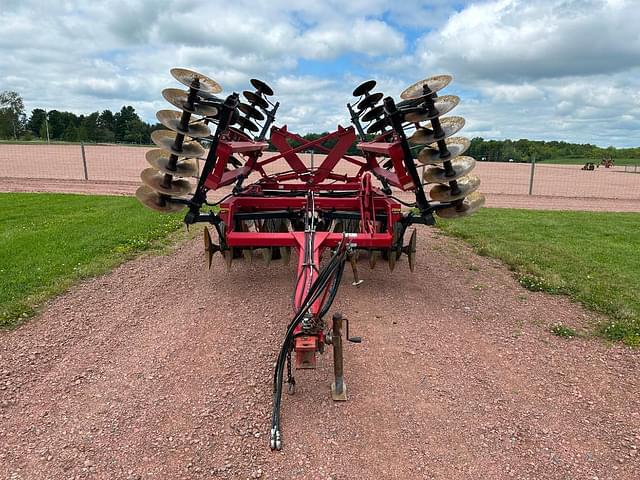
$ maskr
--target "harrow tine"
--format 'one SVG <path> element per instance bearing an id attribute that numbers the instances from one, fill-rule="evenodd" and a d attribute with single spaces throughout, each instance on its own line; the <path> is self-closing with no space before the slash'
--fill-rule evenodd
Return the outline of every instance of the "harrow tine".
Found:
<path id="1" fill-rule="evenodd" d="M 291 247 L 279 247 L 279 253 L 284 265 L 289 265 L 291 256 Z M 279 230 L 281 233 L 285 233 L 289 232 L 288 220 L 280 220 Z"/>
<path id="2" fill-rule="evenodd" d="M 396 264 L 397 256 L 397 252 L 393 249 L 389 249 L 388 252 L 388 263 L 390 271 L 393 272 L 394 269 Z"/>
<path id="3" fill-rule="evenodd" d="M 230 272 L 233 260 L 233 251 L 232 249 L 228 249 L 223 252 L 222 253 L 225 261 L 226 267 L 227 272 Z"/>
<path id="4" fill-rule="evenodd" d="M 253 249 L 249 248 L 243 248 L 242 250 L 242 254 L 246 263 L 252 264 L 253 258 Z M 250 230 L 250 226 L 248 222 L 244 221 L 240 222 L 240 230 L 243 232 L 249 232 Z"/>
<path id="5" fill-rule="evenodd" d="M 288 265 L 290 264 L 291 252 L 291 247 L 279 247 L 279 249 L 280 255 L 284 265 Z"/>
<path id="6" fill-rule="evenodd" d="M 376 250 L 370 250 L 369 257 L 369 266 L 371 270 L 375 269 L 375 267 L 380 256 L 380 252 Z"/>
<path id="7" fill-rule="evenodd" d="M 205 251 L 207 255 L 208 269 L 211 269 L 213 256 L 216 252 L 220 250 L 219 246 L 213 243 L 210 234 L 209 230 L 205 225 L 204 232 L 204 241 Z"/>
<path id="8" fill-rule="evenodd" d="M 349 255 L 349 261 L 352 268 L 353 275 L 354 281 L 353 279 L 352 285 L 357 287 L 358 286 L 363 283 L 363 280 L 359 278 L 359 273 L 357 267 L 358 256 L 358 252 L 356 251 Z"/>

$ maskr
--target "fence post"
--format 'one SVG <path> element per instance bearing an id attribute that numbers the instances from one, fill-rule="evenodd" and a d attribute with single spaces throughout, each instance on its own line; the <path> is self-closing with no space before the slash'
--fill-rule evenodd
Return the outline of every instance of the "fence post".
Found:
<path id="1" fill-rule="evenodd" d="M 534 177 L 535 167 L 535 156 L 531 156 L 531 166 L 529 184 L 529 190 L 527 194 L 532 195 Z"/>
<path id="2" fill-rule="evenodd" d="M 83 164 L 84 174 L 84 180 L 88 180 L 88 174 L 86 158 L 84 143 L 85 142 L 81 142 L 81 151 Z"/>

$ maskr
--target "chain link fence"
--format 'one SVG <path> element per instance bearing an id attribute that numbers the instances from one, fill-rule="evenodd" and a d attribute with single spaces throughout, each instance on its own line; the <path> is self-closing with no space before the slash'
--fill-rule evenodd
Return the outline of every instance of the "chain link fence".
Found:
<path id="1" fill-rule="evenodd" d="M 139 184 L 140 172 L 149 166 L 145 159 L 145 153 L 154 146 L 98 144 L 0 144 L 0 178 L 23 179 L 64 180 Z M 640 165 L 605 167 L 601 166 L 591 170 L 583 170 L 581 165 L 568 165 L 539 163 L 529 164 L 522 163 L 478 161 L 474 173 L 480 177 L 482 182 L 481 191 L 486 194 L 548 196 L 556 197 L 618 199 L 640 201 Z M 315 162 L 319 164 L 325 156 L 316 154 Z M 273 171 L 279 170 L 279 165 L 273 164 Z M 289 169 L 283 164 L 281 170 Z"/>

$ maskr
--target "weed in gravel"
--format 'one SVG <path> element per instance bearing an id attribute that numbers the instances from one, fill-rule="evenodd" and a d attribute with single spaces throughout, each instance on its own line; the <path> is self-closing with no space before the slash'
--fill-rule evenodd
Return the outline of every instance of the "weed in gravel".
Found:
<path id="1" fill-rule="evenodd" d="M 554 294 L 563 293 L 561 287 L 550 282 L 544 278 L 534 275 L 522 274 L 518 274 L 518 282 L 524 287 L 529 290 L 533 292 L 544 292 Z"/>
<path id="2" fill-rule="evenodd" d="M 576 331 L 569 327 L 567 327 L 561 324 L 554 324 L 549 331 L 555 335 L 564 338 L 572 338 L 577 335 Z"/>

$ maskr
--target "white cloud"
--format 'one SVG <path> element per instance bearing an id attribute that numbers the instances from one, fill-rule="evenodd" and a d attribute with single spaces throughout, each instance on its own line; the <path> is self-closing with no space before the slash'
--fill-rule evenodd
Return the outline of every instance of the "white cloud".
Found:
<path id="1" fill-rule="evenodd" d="M 640 36 L 637 26 L 640 22 L 640 10 L 636 2 L 621 2 L 609 3 L 598 0 L 590 0 L 530 2 L 521 0 L 500 0 L 472 5 L 460 12 L 451 16 L 442 29 L 427 33 L 418 43 L 416 56 L 426 68 L 446 68 L 468 78 L 511 82 L 526 80 L 622 71 L 640 63 Z"/>
<path id="2" fill-rule="evenodd" d="M 390 2 L 382 0 L 325 1 L 279 0 L 196 1 L 192 0 L 88 1 L 0 0 L 0 90 L 11 89 L 20 92 L 28 108 L 66 109 L 80 113 L 132 104 L 146 120 L 153 121 L 155 110 L 166 107 L 160 90 L 177 85 L 167 71 L 174 65 L 198 70 L 220 81 L 226 93 L 248 89 L 250 77 L 262 78 L 272 85 L 281 104 L 277 121 L 301 133 L 334 129 L 337 123 L 349 125 L 346 103 L 354 101 L 350 91 L 363 80 L 377 78 L 379 91 L 396 96 L 409 84 L 424 76 L 452 72 L 456 81 L 445 91 L 463 98 L 454 114 L 467 117 L 466 136 L 557 139 L 610 145 L 637 145 L 640 141 L 640 10 L 633 1 L 495 0 L 454 7 L 446 0 Z"/>

